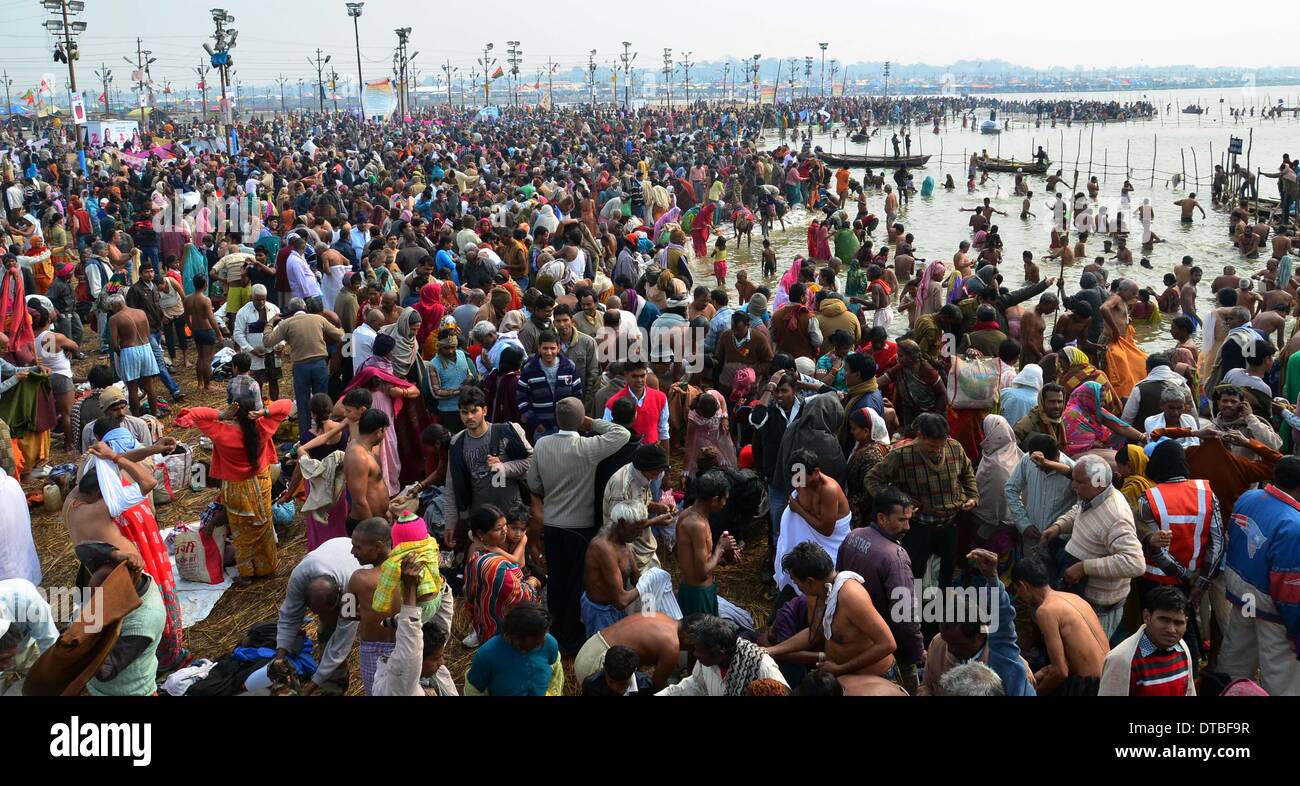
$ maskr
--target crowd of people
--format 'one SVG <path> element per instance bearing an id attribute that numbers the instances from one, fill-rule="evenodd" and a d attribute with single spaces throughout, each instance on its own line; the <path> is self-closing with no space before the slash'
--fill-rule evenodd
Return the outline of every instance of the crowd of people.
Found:
<path id="1" fill-rule="evenodd" d="M 25 693 L 149 694 L 183 674 L 205 686 L 183 641 L 181 607 L 152 502 L 171 479 L 166 460 L 184 451 L 170 429 L 202 432 L 219 498 L 203 514 L 203 532 L 231 541 L 236 589 L 290 573 L 278 620 L 232 691 L 345 693 L 355 647 L 366 695 L 1139 695 L 1238 692 L 1299 693 L 1300 458 L 1290 456 L 1300 373 L 1300 335 L 1278 346 L 1297 287 L 1291 231 L 1234 220 L 1237 243 L 1272 241 L 1273 258 L 1253 280 L 1226 273 L 1214 282 L 1216 309 L 1197 312 L 1199 269 L 1186 258 L 1156 310 L 1104 257 L 1084 268 L 1071 295 L 1024 251 L 1025 287 L 1002 287 L 1004 252 L 987 199 L 951 260 L 917 261 L 925 229 L 901 224 L 900 195 L 833 170 L 807 148 L 767 150 L 758 141 L 763 114 L 699 113 L 686 128 L 662 111 L 506 111 L 497 119 L 458 110 L 403 126 L 332 116 L 277 117 L 238 125 L 239 153 L 168 151 L 133 166 L 114 145 L 90 152 L 86 171 L 70 166 L 56 143 L 6 162 L 6 258 L 0 285 L 0 496 L 22 495 L 17 481 L 49 463 L 51 434 L 75 457 L 62 514 L 81 569 L 79 586 L 104 588 L 102 613 L 122 623 L 91 664 L 52 644 L 87 632 L 39 613 L 41 574 L 27 516 L 4 507 L 0 548 L 0 668 L 25 678 Z M 764 242 L 762 277 L 727 267 L 727 241 L 758 225 L 765 240 L 792 215 L 808 220 L 806 253 L 782 262 Z M 1051 245 L 1082 254 L 1088 232 L 1127 237 L 1121 225 L 1098 226 L 1088 198 L 1064 205 Z M 308 555 L 293 566 L 280 562 L 276 509 L 289 502 L 303 519 Z M 452 676 L 445 657 L 457 603 L 468 620 L 472 665 Z M 1135 342 L 1135 321 L 1168 318 L 1174 349 L 1147 355 Z M 743 607 L 721 595 L 721 576 L 765 585 L 767 608 Z M 928 592 L 961 598 L 955 614 L 919 613 Z M 185 393 L 172 372 L 189 367 L 191 338 L 197 387 Z M 71 362 L 97 352 L 81 390 Z M 226 224 L 221 205 L 241 207 L 239 224 Z"/>

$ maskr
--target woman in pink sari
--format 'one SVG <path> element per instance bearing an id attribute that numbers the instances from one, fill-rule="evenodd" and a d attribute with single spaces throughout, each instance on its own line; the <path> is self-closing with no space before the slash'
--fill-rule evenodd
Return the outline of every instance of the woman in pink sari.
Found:
<path id="1" fill-rule="evenodd" d="M 691 233 L 694 253 L 697 260 L 706 259 L 709 250 L 707 245 L 714 222 L 716 205 L 712 202 L 707 202 L 697 215 L 691 225 Z"/>
<path id="2" fill-rule="evenodd" d="M 687 417 L 683 471 L 685 475 L 694 476 L 701 450 L 708 445 L 717 449 L 721 466 L 734 469 L 737 464 L 737 457 L 730 434 L 727 404 L 721 393 L 715 390 L 708 390 L 697 397 Z"/>
<path id="3" fill-rule="evenodd" d="M 396 496 L 401 490 L 400 474 L 402 463 L 399 457 L 398 437 L 395 425 L 406 400 L 420 397 L 419 388 L 394 375 L 391 363 L 388 357 L 395 343 L 390 335 L 380 334 L 375 341 L 372 357 L 368 359 L 346 387 L 344 392 L 356 387 L 363 387 L 370 391 L 372 396 L 372 408 L 383 412 L 389 417 L 390 425 L 386 428 L 379 458 L 384 477 L 391 496 Z"/>
<path id="4" fill-rule="evenodd" d="M 918 317 L 938 312 L 946 302 L 947 291 L 942 285 L 947 270 L 943 261 L 935 260 L 924 269 L 917 292 Z"/>
<path id="5" fill-rule="evenodd" d="M 789 290 L 799 279 L 804 257 L 796 256 L 787 272 L 783 274 L 778 283 L 778 287 L 771 308 L 773 314 L 789 302 Z"/>

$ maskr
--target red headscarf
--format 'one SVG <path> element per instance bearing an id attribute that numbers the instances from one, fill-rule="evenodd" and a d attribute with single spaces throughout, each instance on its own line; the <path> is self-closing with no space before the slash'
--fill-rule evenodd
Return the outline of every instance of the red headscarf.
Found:
<path id="1" fill-rule="evenodd" d="M 419 300 L 413 307 L 421 317 L 421 321 L 417 335 L 416 345 L 421 346 L 430 333 L 436 330 L 441 322 L 446 310 L 440 299 L 440 285 L 436 282 L 430 282 L 421 289 Z"/>

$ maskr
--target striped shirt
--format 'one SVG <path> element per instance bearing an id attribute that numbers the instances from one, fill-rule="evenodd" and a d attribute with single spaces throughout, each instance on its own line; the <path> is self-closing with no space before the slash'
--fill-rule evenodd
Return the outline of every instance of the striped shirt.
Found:
<path id="1" fill-rule="evenodd" d="M 1161 650 L 1149 638 L 1145 631 L 1140 639 L 1132 662 L 1130 676 L 1130 696 L 1184 696 L 1187 691 L 1187 682 L 1191 677 L 1188 661 L 1180 648 Z"/>
<path id="2" fill-rule="evenodd" d="M 1009 477 L 1005 490 L 1010 520 L 1022 534 L 1031 525 L 1041 533 L 1071 508 L 1078 499 L 1072 489 L 1070 476 L 1053 471 L 1045 472 L 1034 464 L 1027 454 L 1019 462 Z M 1062 453 L 1055 461 L 1072 468 L 1076 462 Z"/>

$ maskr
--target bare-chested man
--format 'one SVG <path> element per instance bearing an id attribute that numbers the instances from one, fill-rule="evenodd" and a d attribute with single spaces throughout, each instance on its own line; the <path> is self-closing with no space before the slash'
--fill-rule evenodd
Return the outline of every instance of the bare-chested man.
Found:
<path id="1" fill-rule="evenodd" d="M 667 686 L 670 678 L 678 671 L 681 660 L 681 641 L 679 637 L 679 622 L 660 612 L 632 614 L 603 629 L 598 637 L 593 636 L 578 654 L 575 660 L 575 673 L 580 682 L 595 671 L 582 673 L 587 668 L 600 669 L 600 662 L 595 656 L 594 649 L 599 649 L 603 659 L 603 652 L 615 646 L 625 646 L 637 653 L 643 667 L 653 666 L 654 670 L 651 675 L 653 687 L 657 691 Z"/>
<path id="2" fill-rule="evenodd" d="M 1033 191 L 1026 191 L 1022 203 L 1020 218 L 1023 220 L 1031 218 L 1036 218 L 1036 216 L 1031 210 L 1031 202 L 1033 195 Z"/>
<path id="3" fill-rule="evenodd" d="M 1041 560 L 1036 558 L 1018 562 L 1012 570 L 1013 588 L 1017 597 L 1026 601 L 1030 607 L 1033 619 L 1042 637 L 1050 662 L 1034 676 L 1038 695 L 1096 695 L 1105 657 L 1109 651 L 1109 643 L 1098 618 L 1088 601 L 1078 594 L 1050 589 L 1047 570 Z"/>
<path id="4" fill-rule="evenodd" d="M 160 372 L 151 346 L 148 317 L 144 311 L 127 306 L 123 297 L 115 295 L 108 298 L 108 308 L 112 315 L 109 320 L 109 331 L 110 347 L 118 354 L 118 366 L 123 380 L 127 386 L 131 414 L 141 415 L 140 396 L 142 388 L 151 413 L 158 414 L 157 402 L 152 383 Z"/>
<path id="5" fill-rule="evenodd" d="M 223 327 L 215 315 L 211 301 L 206 294 L 207 282 L 205 276 L 197 275 L 194 279 L 195 291 L 184 299 L 185 315 L 192 333 L 198 356 L 196 364 L 196 375 L 200 390 L 206 392 L 210 390 L 212 373 L 211 362 L 223 338 Z"/>
<path id="6" fill-rule="evenodd" d="M 647 515 L 641 502 L 626 501 L 615 504 L 610 514 L 610 520 L 589 543 L 584 560 L 584 591 L 581 605 L 582 617 L 589 638 L 625 616 L 625 610 L 641 597 L 637 585 L 640 575 L 631 544 L 642 536 L 647 526 Z"/>
<path id="7" fill-rule="evenodd" d="M 1243 257 L 1253 259 L 1258 258 L 1261 241 L 1260 235 L 1256 232 L 1248 225 L 1244 225 L 1244 230 L 1238 236 L 1237 243 L 1239 251 Z"/>
<path id="8" fill-rule="evenodd" d="M 1021 317 L 1019 337 L 1022 347 L 1022 363 L 1038 363 L 1046 351 L 1044 344 L 1045 316 L 1056 313 L 1059 308 L 1059 298 L 1054 293 L 1046 292 L 1041 295 L 1038 303 L 1033 310 L 1026 310 Z"/>
<path id="9" fill-rule="evenodd" d="M 915 258 L 910 251 L 901 250 L 894 256 L 893 269 L 897 281 L 906 281 L 911 279 L 915 273 Z M 897 287 L 895 283 L 893 291 L 897 291 Z"/>
<path id="10" fill-rule="evenodd" d="M 1034 260 L 1032 251 L 1026 249 L 1022 254 L 1022 261 L 1024 269 L 1024 280 L 1027 284 L 1038 283 L 1041 277 L 1039 266 Z"/>
<path id="11" fill-rule="evenodd" d="M 1284 305 L 1289 307 L 1295 302 L 1295 296 L 1288 290 L 1279 288 L 1268 291 L 1263 294 L 1261 298 L 1261 309 L 1266 310 L 1278 307 Z"/>
<path id="12" fill-rule="evenodd" d="M 345 589 L 355 602 L 350 608 L 344 607 L 343 618 L 350 618 L 347 611 L 352 610 L 358 622 L 357 639 L 360 643 L 361 676 L 365 695 L 372 695 L 374 677 L 380 658 L 392 654 L 396 632 L 395 628 L 384 626 L 383 622 L 390 614 L 375 611 L 372 604 L 380 573 L 380 567 L 390 553 L 391 529 L 385 520 L 372 518 L 362 522 L 352 534 L 352 554 L 364 567 L 353 572 Z"/>
<path id="13" fill-rule="evenodd" d="M 390 500 L 389 487 L 383 475 L 376 453 L 383 441 L 385 430 L 391 426 L 387 414 L 377 409 L 367 409 L 358 420 L 356 437 L 350 440 L 346 450 L 343 465 L 346 485 L 350 500 L 350 507 L 346 524 L 347 533 L 351 535 L 356 526 L 364 519 L 387 516 Z"/>
<path id="14" fill-rule="evenodd" d="M 1101 256 L 1097 256 L 1083 268 L 1085 272 L 1093 273 L 1103 287 L 1107 286 L 1108 280 L 1108 274 L 1105 265 L 1105 257 Z"/>
<path id="15" fill-rule="evenodd" d="M 1203 273 L 1200 267 L 1193 267 L 1190 272 L 1190 276 L 1187 282 L 1180 287 L 1180 305 L 1183 314 L 1190 317 L 1198 324 L 1202 321 L 1197 311 L 1196 302 L 1197 292 L 1196 287 L 1202 279 Z"/>
<path id="16" fill-rule="evenodd" d="M 1127 237 L 1124 235 L 1119 235 L 1116 240 L 1116 246 L 1114 259 L 1121 264 L 1126 265 L 1133 265 L 1133 255 L 1131 250 L 1127 245 Z"/>
<path id="17" fill-rule="evenodd" d="M 788 507 L 820 534 L 829 537 L 850 513 L 847 497 L 836 480 L 820 471 L 820 457 L 808 450 L 794 452 L 790 459 L 791 463 L 789 470 L 794 478 L 795 493 L 790 498 Z"/>
<path id="18" fill-rule="evenodd" d="M 1174 268 L 1173 272 L 1177 284 L 1180 288 L 1190 280 L 1192 271 L 1194 266 L 1194 261 L 1193 257 L 1186 254 Z"/>
<path id="19" fill-rule="evenodd" d="M 1251 326 L 1267 337 L 1271 334 L 1276 333 L 1275 346 L 1283 346 L 1285 342 L 1284 330 L 1289 309 L 1289 305 L 1278 305 L 1272 309 L 1264 310 L 1258 313 L 1251 322 Z"/>
<path id="20" fill-rule="evenodd" d="M 1089 237 L 1089 233 L 1085 231 L 1079 233 L 1077 240 L 1073 248 L 1073 254 L 1075 259 L 1083 259 L 1087 257 L 1087 253 L 1086 244 Z"/>
<path id="21" fill-rule="evenodd" d="M 832 559 L 818 543 L 806 541 L 797 545 L 783 557 L 781 567 L 808 600 L 808 627 L 777 645 L 766 650 L 777 661 L 791 653 L 820 652 L 816 667 L 837 677 L 844 674 L 882 675 L 893 667 L 896 644 L 893 634 L 875 606 L 860 577 L 836 571 Z"/>
<path id="22" fill-rule="evenodd" d="M 1181 223 L 1186 224 L 1192 224 L 1194 211 L 1199 210 L 1203 219 L 1206 218 L 1206 213 L 1197 200 L 1195 193 L 1190 193 L 1188 197 L 1174 202 L 1175 206 L 1179 207 L 1181 212 L 1180 217 Z"/>
<path id="23" fill-rule="evenodd" d="M 1218 276 L 1212 281 L 1211 290 L 1215 292 L 1225 288 L 1236 289 L 1242 278 L 1236 274 L 1236 268 L 1231 265 L 1226 265 L 1223 269 L 1223 274 Z"/>
<path id="24" fill-rule="evenodd" d="M 400 316 L 402 309 L 398 303 L 398 293 L 394 291 L 386 291 L 381 296 L 381 305 L 379 309 L 383 316 L 382 326 L 395 324 Z"/>
<path id="25" fill-rule="evenodd" d="M 714 582 L 714 572 L 719 563 L 732 560 L 738 555 L 735 541 L 726 531 L 714 545 L 709 520 L 710 515 L 721 511 L 726 504 L 729 488 L 728 479 L 720 473 L 706 472 L 695 480 L 693 488 L 696 498 L 694 504 L 682 512 L 678 520 L 675 552 L 681 573 L 678 601 L 684 615 L 699 613 L 718 615 L 717 591 Z"/>

